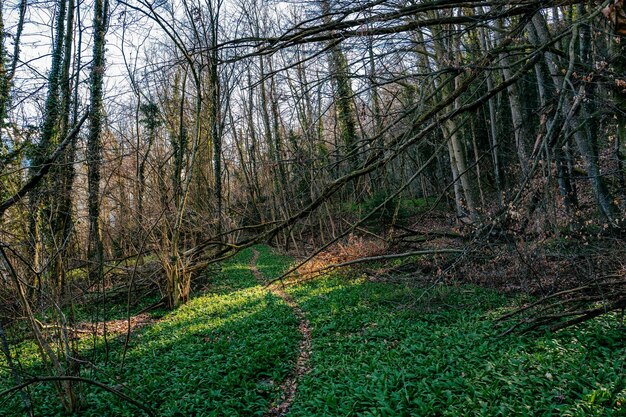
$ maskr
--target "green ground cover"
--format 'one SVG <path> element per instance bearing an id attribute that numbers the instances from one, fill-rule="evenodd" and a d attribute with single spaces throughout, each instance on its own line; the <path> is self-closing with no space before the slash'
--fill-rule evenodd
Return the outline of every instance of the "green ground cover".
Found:
<path id="1" fill-rule="evenodd" d="M 616 317 L 608 317 L 556 334 L 497 337 L 500 332 L 490 320 L 513 303 L 512 299 L 489 290 L 466 286 L 459 288 L 440 286 L 428 290 L 333 276 L 290 288 L 289 292 L 307 313 L 313 329 L 312 370 L 303 380 L 291 412 L 292 416 L 527 416 L 549 415 L 572 416 L 626 416 L 626 330 L 618 324 Z M 278 272 L 286 266 L 284 257 L 266 251 L 260 261 L 262 272 Z"/>
<path id="2" fill-rule="evenodd" d="M 312 327 L 311 371 L 303 377 L 289 416 L 344 416 L 626 416 L 626 331 L 612 315 L 557 334 L 499 337 L 491 319 L 515 303 L 514 299 L 480 288 L 439 286 L 426 290 L 413 286 L 372 282 L 360 277 L 344 277 L 333 275 L 286 289 L 303 308 Z M 280 382 L 292 369 L 299 341 L 296 318 L 284 302 L 257 285 L 248 268 L 252 253 L 249 249 L 223 265 L 222 271 L 204 295 L 197 296 L 188 305 L 165 315 L 161 322 L 140 331 L 132 341 L 123 373 L 118 370 L 121 342 L 112 340 L 108 363 L 88 376 L 106 383 L 126 386 L 124 392 L 154 408 L 159 416 L 261 416 L 278 396 Z M 87 388 L 87 416 L 140 416 L 138 410 L 99 390 Z M 267 278 L 277 277 L 292 260 L 260 245 L 258 267 Z M 49 386 L 39 385 L 31 391 L 39 416 L 62 416 Z M 33 346 L 27 343 L 20 345 L 20 359 L 26 371 L 38 372 Z M 18 396 L 0 399 L 0 416 L 22 415 Z M 0 363 L 0 388 L 12 385 L 4 364 Z M 84 356 L 102 365 L 102 350 L 86 350 Z"/>
<path id="3" fill-rule="evenodd" d="M 103 365 L 103 351 L 100 345 L 96 352 L 85 350 L 84 356 L 98 364 L 99 370 L 88 372 L 85 376 L 116 386 L 124 385 L 125 393 L 153 408 L 159 416 L 261 416 L 278 394 L 278 386 L 294 363 L 298 341 L 297 322 L 284 302 L 257 285 L 247 267 L 251 252 L 247 250 L 236 259 L 226 262 L 212 289 L 206 294 L 195 298 L 183 307 L 166 315 L 159 323 L 140 331 L 131 343 L 124 370 L 118 371 L 123 343 L 116 339 L 110 341 L 108 365 Z M 139 410 L 96 388 L 86 387 L 87 393 L 84 416 L 137 416 L 142 414 Z M 63 414 L 50 386 L 41 384 L 31 391 L 38 416 L 59 416 Z M 32 374 L 42 370 L 37 367 L 34 346 L 30 342 L 20 345 L 19 358 L 26 370 Z M 18 396 L 0 400 L 0 416 L 23 416 Z M 0 389 L 12 384 L 4 363 L 0 361 Z M 84 341 L 87 350 L 93 341 Z"/>

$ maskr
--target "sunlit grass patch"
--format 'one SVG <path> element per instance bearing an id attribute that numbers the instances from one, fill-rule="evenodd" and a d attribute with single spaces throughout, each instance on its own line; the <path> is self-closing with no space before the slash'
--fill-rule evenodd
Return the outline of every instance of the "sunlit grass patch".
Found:
<path id="1" fill-rule="evenodd" d="M 248 268 L 250 252 L 245 252 L 241 256 L 227 262 L 218 276 L 214 277 L 214 291 L 193 299 L 187 305 L 166 314 L 160 322 L 142 330 L 132 338 L 123 370 L 119 369 L 123 346 L 121 339 L 110 339 L 108 363 L 104 364 L 104 351 L 101 338 L 98 347 L 94 351 L 86 341 L 82 354 L 98 366 L 98 370 L 85 370 L 83 375 L 114 386 L 123 387 L 123 392 L 153 408 L 158 416 L 261 416 L 277 396 L 280 383 L 293 366 L 298 340 L 297 322 L 288 306 L 281 300 L 257 285 Z M 85 387 L 86 398 L 84 416 L 136 416 L 141 414 L 138 410 L 109 394 L 90 387 Z M 36 415 L 57 416 L 64 415 L 50 386 L 37 385 L 31 391 L 36 408 Z M 20 347 L 22 362 L 26 371 L 41 372 L 33 343 Z M 23 416 L 19 399 L 16 395 L 4 403 L 0 399 L 0 416 Z M 0 389 L 13 384 L 5 368 L 0 368 Z"/>

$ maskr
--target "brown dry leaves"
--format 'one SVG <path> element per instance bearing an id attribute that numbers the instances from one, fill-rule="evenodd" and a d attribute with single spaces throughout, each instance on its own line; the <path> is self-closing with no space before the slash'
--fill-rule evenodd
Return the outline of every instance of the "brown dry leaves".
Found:
<path id="1" fill-rule="evenodd" d="M 300 278 L 308 278 L 317 275 L 318 271 L 323 269 L 329 266 L 368 257 L 382 255 L 386 253 L 388 249 L 386 243 L 379 239 L 368 238 L 351 234 L 344 242 L 337 242 L 313 258 L 297 270 Z M 324 271 L 329 273 L 329 270 Z"/>
<path id="2" fill-rule="evenodd" d="M 130 317 L 130 329 L 129 326 L 129 319 L 110 320 L 105 322 L 91 323 L 93 322 L 84 322 L 78 323 L 73 332 L 75 338 L 82 338 L 87 336 L 96 335 L 101 336 L 105 334 L 112 335 L 122 334 L 129 331 L 132 332 L 149 325 L 156 323 L 157 319 L 153 318 L 149 313 L 143 313 L 138 315 Z"/>

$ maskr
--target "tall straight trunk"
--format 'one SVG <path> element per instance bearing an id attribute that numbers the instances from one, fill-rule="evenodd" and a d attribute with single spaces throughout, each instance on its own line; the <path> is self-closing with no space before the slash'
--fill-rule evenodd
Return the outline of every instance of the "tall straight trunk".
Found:
<path id="1" fill-rule="evenodd" d="M 617 178 L 620 190 L 621 210 L 626 211 L 626 176 L 625 172 L 626 165 L 624 156 L 621 149 L 624 144 L 626 144 L 626 118 L 623 114 L 618 117 L 617 133 L 613 152 L 614 158 L 617 163 Z M 625 108 L 622 112 L 626 111 Z"/>
<path id="2" fill-rule="evenodd" d="M 251 87 L 248 92 L 247 101 L 249 103 L 245 110 L 246 116 L 246 121 L 249 132 L 249 134 L 244 136 L 250 141 L 246 140 L 246 152 L 248 156 L 250 168 L 249 167 L 251 185 L 254 189 L 255 194 L 258 196 L 262 195 L 259 178 L 260 170 L 258 159 L 258 155 L 259 141 L 257 133 L 256 126 L 254 119 L 254 92 Z M 260 213 L 259 222 L 264 222 L 267 220 L 265 216 L 265 210 L 261 210 Z M 247 74 L 248 83 L 252 85 L 252 76 L 250 70 L 248 69 Z M 273 217 L 269 217 L 273 220 Z"/>
<path id="3" fill-rule="evenodd" d="M 57 202 L 53 215 L 53 228 L 55 235 L 56 246 L 62 248 L 54 259 L 53 274 L 57 280 L 58 290 L 62 296 L 65 290 L 66 262 L 64 255 L 69 242 L 72 226 L 72 190 L 75 172 L 73 167 L 76 151 L 76 140 L 74 139 L 68 146 L 63 157 L 63 164 L 60 168 L 57 183 L 58 194 L 55 198 Z M 72 62 L 72 47 L 74 27 L 75 4 L 73 0 L 69 0 L 64 45 L 64 54 L 60 77 L 60 104 L 61 110 L 59 119 L 59 137 L 65 137 L 70 129 L 70 119 L 72 99 L 72 93 L 70 79 L 70 70 Z"/>
<path id="4" fill-rule="evenodd" d="M 221 15 L 221 1 L 210 0 L 206 2 L 208 10 L 208 27 L 202 22 L 204 36 L 210 48 L 207 57 L 209 92 L 208 96 L 209 100 L 208 104 L 210 131 L 212 146 L 214 186 L 216 235 L 221 240 L 224 219 L 223 206 L 223 163 L 222 159 L 223 125 L 223 113 L 222 104 L 223 94 L 220 76 L 220 51 L 218 47 Z"/>
<path id="5" fill-rule="evenodd" d="M 288 191 L 286 188 L 289 182 L 288 173 L 285 168 L 282 160 L 284 156 L 283 136 L 279 106 L 279 102 L 276 83 L 276 79 L 274 75 L 270 76 L 269 92 L 268 90 L 269 96 L 270 108 L 272 116 L 272 127 L 274 143 L 274 148 L 276 153 L 275 162 L 277 164 L 279 176 L 282 186 L 284 187 L 283 194 Z M 271 58 L 268 63 L 270 73 L 274 74 L 274 71 Z"/>
<path id="6" fill-rule="evenodd" d="M 382 132 L 383 127 L 380 95 L 378 89 L 377 71 L 374 50 L 374 40 L 372 36 L 368 36 L 367 41 L 367 46 L 369 70 L 368 78 L 370 93 L 370 102 L 372 113 L 372 120 L 371 137 L 369 145 L 375 152 L 384 148 L 385 138 Z M 372 191 L 377 192 L 382 188 L 382 182 L 379 174 L 370 173 L 369 176 Z"/>
<path id="7" fill-rule="evenodd" d="M 215 49 L 210 63 L 211 71 L 211 95 L 212 99 L 210 104 L 211 120 L 211 132 L 213 147 L 213 159 L 215 190 L 216 209 L 215 214 L 217 227 L 216 234 L 220 240 L 223 224 L 223 198 L 222 169 L 222 131 L 221 126 L 222 122 L 221 107 L 221 92 L 218 69 L 217 54 L 217 49 Z"/>
<path id="8" fill-rule="evenodd" d="M 496 101 L 494 97 L 490 97 L 488 101 L 489 119 L 489 134 L 495 186 L 498 195 L 497 197 L 500 206 L 502 203 L 502 181 L 500 175 L 501 171 L 499 153 L 499 146 L 497 126 L 497 120 Z M 480 39 L 482 48 L 486 53 L 491 47 L 491 45 L 485 29 L 481 27 L 480 32 Z M 489 71 L 486 76 L 487 90 L 492 91 L 494 87 L 493 78 L 493 74 Z"/>
<path id="9" fill-rule="evenodd" d="M 281 117 L 279 107 L 279 96 L 277 92 L 276 78 L 272 75 L 270 79 L 269 90 L 270 107 L 272 116 L 272 126 L 274 142 L 274 146 L 276 153 L 276 157 L 275 161 L 278 171 L 279 185 L 278 190 L 284 218 L 290 218 L 288 197 L 291 193 L 291 186 L 290 188 L 291 179 L 288 171 L 285 167 L 283 160 L 285 156 L 284 143 L 284 135 Z M 285 243 L 285 250 L 288 250 L 289 235 L 292 229 L 286 229 L 283 231 Z M 271 57 L 268 61 L 269 71 L 274 74 Z"/>
<path id="10" fill-rule="evenodd" d="M 617 110 L 616 115 L 617 119 L 616 134 L 616 140 L 613 152 L 618 168 L 617 178 L 620 191 L 621 205 L 622 213 L 626 208 L 626 188 L 625 161 L 622 149 L 626 144 L 626 86 L 622 77 L 621 83 L 616 80 L 613 89 Z M 621 36 L 615 38 L 611 45 L 611 64 L 615 73 L 624 75 L 626 72 L 626 37 L 622 31 Z M 622 11 L 616 10 L 615 13 L 619 13 L 623 16 L 626 12 L 624 3 L 620 6 L 615 3 L 614 7 L 621 7 Z M 620 22 L 624 31 L 624 22 Z M 618 32 L 618 27 L 614 29 Z"/>
<path id="11" fill-rule="evenodd" d="M 442 131 L 444 134 L 444 140 L 448 141 L 448 147 L 450 155 L 451 168 L 455 185 L 458 180 L 461 186 L 460 189 L 455 189 L 455 199 L 457 206 L 457 213 L 461 216 L 469 215 L 471 220 L 475 220 L 477 216 L 476 206 L 474 196 L 474 189 L 470 180 L 470 173 L 468 167 L 466 154 L 460 132 L 460 126 L 452 119 L 447 119 L 442 126 Z M 461 60 L 458 50 L 458 46 L 444 45 L 443 31 L 436 34 L 433 39 L 435 53 L 442 62 L 446 61 L 455 63 L 455 65 L 460 66 Z M 456 75 L 454 79 L 443 84 L 435 80 L 435 86 L 444 96 L 459 87 L 461 81 L 460 75 Z M 457 99 L 450 107 L 458 108 L 461 102 Z M 463 199 L 459 195 L 462 188 Z M 458 205 L 462 199 L 465 204 Z"/>
<path id="12" fill-rule="evenodd" d="M 478 146 L 476 138 L 477 137 L 475 125 L 473 120 L 470 120 L 470 130 L 472 141 L 472 147 L 474 159 L 474 163 L 476 171 L 476 180 L 478 188 L 480 198 L 481 206 L 486 207 L 485 201 L 485 197 L 481 178 L 482 178 L 480 166 L 480 155 Z"/>
<path id="13" fill-rule="evenodd" d="M 86 153 L 88 168 L 87 178 L 88 186 L 88 216 L 89 226 L 88 259 L 88 274 L 91 282 L 101 282 L 103 278 L 103 246 L 100 225 L 100 191 L 102 135 L 104 114 L 103 103 L 103 82 L 105 67 L 105 41 L 106 19 L 108 15 L 108 0 L 94 0 L 93 32 L 93 61 L 91 71 L 90 89 L 91 109 L 89 118 L 90 122 L 90 131 L 88 136 Z"/>
<path id="14" fill-rule="evenodd" d="M 159 109 L 157 105 L 150 101 L 142 105 L 140 97 L 138 93 L 137 113 L 141 113 L 144 118 L 138 121 L 143 124 L 145 128 L 145 136 L 147 140 L 147 145 L 141 156 L 140 137 L 140 131 L 137 127 L 137 147 L 136 151 L 137 155 L 137 180 L 138 184 L 137 189 L 137 218 L 139 223 L 141 223 L 137 229 L 136 241 L 140 242 L 143 238 L 143 225 L 145 212 L 144 207 L 146 180 L 146 167 L 151 151 L 156 139 L 157 129 L 160 125 Z M 138 114 L 136 114 L 135 118 L 138 118 Z"/>
<path id="15" fill-rule="evenodd" d="M 48 88 L 45 106 L 44 119 L 42 125 L 40 138 L 35 155 L 32 159 L 32 172 L 37 172 L 41 163 L 53 149 L 59 136 L 60 92 L 61 75 L 63 63 L 65 24 L 67 9 L 66 0 L 59 0 L 57 13 L 55 17 L 55 35 L 52 53 L 51 67 L 48 76 Z M 49 233 L 41 232 L 48 229 L 42 227 L 41 222 L 54 217 L 52 206 L 56 193 L 47 196 L 37 189 L 29 195 L 30 210 L 28 214 L 29 222 L 29 261 L 34 270 L 38 271 L 40 267 L 44 262 L 44 241 L 52 247 L 51 252 L 55 254 L 54 240 Z M 37 281 L 36 286 L 41 287 L 42 283 Z M 41 212 L 45 209 L 46 213 Z"/>
<path id="16" fill-rule="evenodd" d="M 334 43 L 330 45 L 330 77 L 333 82 L 335 91 L 335 102 L 340 141 L 345 150 L 346 156 L 351 170 L 357 169 L 359 161 L 357 153 L 357 124 L 355 111 L 353 103 L 353 92 L 350 78 L 348 62 L 344 53 L 339 45 Z M 330 13 L 331 13 L 329 0 L 320 0 L 324 23 L 331 23 Z"/>
<path id="17" fill-rule="evenodd" d="M 178 131 L 172 135 L 171 143 L 174 154 L 174 162 L 173 171 L 171 177 L 173 196 L 173 200 L 177 206 L 182 194 L 181 177 L 183 171 L 184 159 L 187 152 L 188 138 L 187 130 L 185 127 L 185 117 L 186 88 L 187 84 L 188 70 L 184 71 L 181 81 L 179 74 L 175 75 L 173 101 L 178 104 Z M 165 203 L 162 208 L 165 209 L 167 205 Z"/>
<path id="18" fill-rule="evenodd" d="M 201 142 L 202 132 L 202 125 L 201 116 L 203 108 L 203 97 L 201 93 L 201 81 L 194 73 L 194 80 L 197 93 L 195 108 L 195 123 L 192 147 L 188 159 L 186 177 L 180 186 L 180 196 L 176 203 L 176 216 L 174 224 L 169 232 L 168 251 L 167 255 L 168 259 L 164 259 L 163 265 L 165 270 L 167 290 L 167 304 L 169 308 L 175 308 L 187 302 L 191 291 L 191 276 L 187 268 L 187 261 L 184 254 L 180 248 L 180 243 L 183 232 L 183 224 L 186 214 L 193 174 Z M 168 230 L 163 234 L 167 236 Z"/>
<path id="19" fill-rule="evenodd" d="M 4 29 L 4 19 L 2 7 L 0 7 L 0 128 L 4 128 L 7 115 L 8 107 L 10 103 L 10 96 L 12 85 L 12 81 L 15 74 L 16 68 L 19 61 L 21 37 L 23 30 L 27 5 L 27 0 L 21 0 L 19 7 L 19 15 L 15 34 L 13 38 L 14 47 L 13 50 L 13 55 L 9 61 L 4 41 L 7 36 Z M 0 155 L 4 154 L 5 150 L 3 144 L 0 144 Z"/>
<path id="20" fill-rule="evenodd" d="M 507 88 L 507 95 L 513 128 L 517 153 L 521 169 L 524 174 L 528 173 L 529 166 L 528 157 L 526 149 L 528 142 L 528 131 L 524 119 L 523 110 L 520 93 L 517 83 L 512 83 Z M 513 68 L 512 70 L 513 61 L 507 53 L 503 53 L 499 55 L 502 63 L 502 73 L 505 81 L 513 78 Z M 499 22 L 502 28 L 502 22 Z"/>
<path id="21" fill-rule="evenodd" d="M 570 128 L 579 151 L 585 162 L 587 172 L 601 217 L 611 223 L 615 222 L 617 211 L 613 199 L 607 187 L 600 171 L 596 146 L 589 131 L 582 122 L 588 118 L 584 107 L 577 112 L 573 111 L 573 104 L 567 96 L 563 102 L 563 113 L 568 116 Z M 576 93 L 584 95 L 584 90 L 577 92 L 570 91 L 564 82 L 564 77 L 561 75 L 556 55 L 547 51 L 544 55 L 553 80 L 554 86 L 558 93 L 572 96 Z M 540 14 L 536 14 L 531 21 L 537 37 L 537 41 L 543 44 L 550 42 L 550 35 L 544 17 Z M 573 59 L 575 36 L 571 36 L 570 45 L 570 60 Z M 573 34 L 576 35 L 576 29 Z"/>
<path id="22" fill-rule="evenodd" d="M 576 212 L 576 208 L 578 204 L 577 199 L 576 190 L 571 178 L 571 174 L 568 165 L 569 158 L 568 143 L 562 144 L 556 143 L 553 150 L 557 172 L 557 182 L 559 186 L 559 192 L 562 197 L 566 211 L 569 217 Z M 537 84 L 537 89 L 540 105 L 542 109 L 546 110 L 548 106 L 548 95 L 547 88 L 554 94 L 554 87 L 550 88 L 545 78 L 545 64 L 538 62 L 534 67 Z M 540 125 L 539 129 L 540 135 L 546 134 L 547 128 L 547 115 L 543 113 L 540 117 Z M 532 38 L 536 36 L 532 26 L 529 30 Z"/>
<path id="23" fill-rule="evenodd" d="M 9 99 L 10 84 L 8 78 L 8 72 L 6 66 L 7 56 L 4 39 L 5 38 L 3 7 L 0 7 L 0 128 L 4 128 L 4 121 L 7 110 Z M 0 145 L 2 154 L 6 153 L 5 152 L 4 146 L 1 142 Z"/>
<path id="24" fill-rule="evenodd" d="M 67 6 L 66 0 L 59 0 L 59 7 L 56 19 L 55 40 L 52 55 L 51 69 L 48 78 L 48 93 L 45 105 L 45 116 L 42 128 L 42 135 L 40 140 L 37 164 L 41 161 L 54 146 L 59 133 L 60 97 L 61 74 L 64 69 L 64 41 L 65 37 Z"/>
<path id="25" fill-rule="evenodd" d="M 474 190 L 470 180 L 466 154 L 464 147 L 460 138 L 459 128 L 454 120 L 448 119 L 444 124 L 445 126 L 444 131 L 446 134 L 446 138 L 449 142 L 449 149 L 453 155 L 452 162 L 455 166 L 457 177 L 461 184 L 464 198 L 464 211 L 474 220 L 476 216 L 476 205 L 474 199 Z"/>
<path id="26" fill-rule="evenodd" d="M 279 160 L 276 147 L 276 143 L 272 136 L 277 133 L 272 131 L 272 124 L 270 114 L 270 103 L 271 98 L 268 93 L 266 83 L 265 56 L 259 56 L 259 74 L 261 81 L 259 84 L 259 103 L 264 132 L 265 132 L 265 142 L 268 150 L 269 168 L 273 189 L 271 193 L 273 220 L 274 222 L 280 216 L 281 206 L 281 181 L 278 170 Z"/>

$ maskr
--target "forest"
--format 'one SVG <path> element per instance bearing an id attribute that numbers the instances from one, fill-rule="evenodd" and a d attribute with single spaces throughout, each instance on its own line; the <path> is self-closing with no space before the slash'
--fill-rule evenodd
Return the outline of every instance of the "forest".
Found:
<path id="1" fill-rule="evenodd" d="M 626 416 L 626 7 L 623 0 L 4 0 L 0 1 L 0 416 L 294 416 Z"/>

